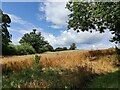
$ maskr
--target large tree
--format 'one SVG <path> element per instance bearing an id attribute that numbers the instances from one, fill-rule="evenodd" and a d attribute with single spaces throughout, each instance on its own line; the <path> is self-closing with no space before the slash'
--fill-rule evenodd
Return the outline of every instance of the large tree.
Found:
<path id="1" fill-rule="evenodd" d="M 69 15 L 68 25 L 68 29 L 73 28 L 75 30 L 77 30 L 77 32 L 82 31 L 88 31 L 92 32 L 94 30 L 99 31 L 101 33 L 106 32 L 104 31 L 108 29 L 113 35 L 112 39 L 110 41 L 117 43 L 120 43 L 120 1 L 118 2 L 68 2 L 66 6 L 71 12 Z"/>
<path id="2" fill-rule="evenodd" d="M 37 34 L 36 29 L 33 29 L 33 31 L 29 33 L 24 34 L 24 37 L 23 35 L 22 39 L 18 42 L 22 44 L 23 43 L 27 43 L 33 47 L 37 53 L 40 53 L 46 51 L 50 51 L 48 50 L 52 51 L 53 47 L 51 45 L 50 46 L 48 42 L 44 40 L 44 38 L 39 31 Z"/>
<path id="3" fill-rule="evenodd" d="M 1 19 L 0 24 L 1 22 L 0 31 L 1 32 L 0 35 L 1 37 L 0 38 L 2 38 L 2 54 L 7 54 L 7 53 L 9 42 L 11 42 L 11 36 L 7 28 L 8 27 L 10 27 L 9 23 L 10 24 L 11 23 L 11 19 L 10 18 L 7 14 L 3 14 L 2 10 L 0 8 L 0 21 Z"/>

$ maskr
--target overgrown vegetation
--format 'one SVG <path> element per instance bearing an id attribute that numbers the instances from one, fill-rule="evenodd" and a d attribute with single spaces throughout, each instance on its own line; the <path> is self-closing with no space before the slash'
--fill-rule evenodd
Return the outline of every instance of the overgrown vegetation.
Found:
<path id="1" fill-rule="evenodd" d="M 114 65 L 115 61 L 114 59 L 115 59 L 114 55 L 109 55 L 105 52 L 108 52 L 112 50 L 101 50 L 100 55 L 99 53 L 99 58 L 94 61 L 91 61 L 87 60 L 87 57 L 89 55 L 89 51 L 85 51 L 87 56 L 83 57 L 83 55 L 81 51 L 75 51 L 61 52 L 50 54 L 52 53 L 45 55 L 47 54 L 42 54 L 41 56 L 38 54 L 34 55 L 30 60 L 28 55 L 20 58 L 26 58 L 24 59 L 24 63 L 22 59 L 22 62 L 19 62 L 18 58 L 19 58 L 18 56 L 14 56 L 10 59 L 10 57 L 8 57 L 9 60 L 3 60 L 6 61 L 10 61 L 5 64 L 10 67 L 3 68 L 3 88 L 53 88 L 69 88 L 67 89 L 76 88 L 82 88 L 86 87 L 87 89 L 88 85 L 90 85 L 89 87 L 95 82 L 94 80 L 98 78 L 98 74 L 101 78 L 104 75 L 111 74 L 107 72 L 111 72 L 113 71 L 115 67 Z M 34 63 L 29 66 L 29 67 L 18 69 L 18 66 L 15 64 L 18 63 L 22 67 L 27 64 L 28 65 L 31 61 L 31 59 Z M 110 77 L 106 79 L 108 79 L 112 77 L 114 77 L 115 81 L 114 83 L 118 83 L 117 82 L 117 77 L 111 76 L 107 75 Z M 12 58 L 17 60 L 16 62 L 12 63 Z M 110 84 L 109 82 L 106 82 L 102 81 L 105 83 Z M 96 49 L 95 51 L 91 51 L 94 52 L 98 52 Z M 91 81 L 91 83 L 88 83 L 88 81 Z M 27 61 L 26 57 L 28 57 L 28 59 Z M 16 68 L 16 71 L 13 69 Z M 85 56 L 85 52 L 84 50 L 84 54 Z M 93 55 L 96 53 L 92 53 Z M 98 84 L 99 83 L 97 83 L 96 88 Z M 114 87 L 118 86 L 116 85 L 117 86 L 112 86 Z M 8 65 L 11 64 L 11 66 Z M 107 86 L 104 87 L 107 88 Z M 97 74 L 97 78 L 96 76 Z"/>
<path id="2" fill-rule="evenodd" d="M 40 62 L 40 56 L 36 55 L 34 57 L 34 63 L 32 67 L 23 69 L 19 71 L 14 71 L 9 68 L 4 71 L 3 72 L 3 77 L 2 75 L 3 79 L 3 83 L 2 81 L 3 87 L 4 88 L 21 88 L 22 86 L 23 85 L 28 82 L 35 80 L 38 80 L 41 74 L 42 70 L 42 64 Z"/>
<path id="3" fill-rule="evenodd" d="M 41 56 L 37 55 L 36 55 L 33 57 L 34 63 L 32 67 L 23 69 L 18 71 L 14 71 L 11 69 L 10 68 L 5 70 L 3 73 L 3 81 L 2 85 L 3 83 L 3 88 L 44 88 L 42 87 L 51 88 L 70 88 L 79 87 L 78 83 L 79 84 L 82 84 L 86 79 L 90 78 L 91 74 L 87 72 L 85 71 L 87 70 L 82 70 L 82 68 L 78 68 L 80 69 L 77 71 L 66 70 L 62 70 L 59 68 L 60 69 L 50 68 L 43 68 L 42 63 L 40 61 Z"/>

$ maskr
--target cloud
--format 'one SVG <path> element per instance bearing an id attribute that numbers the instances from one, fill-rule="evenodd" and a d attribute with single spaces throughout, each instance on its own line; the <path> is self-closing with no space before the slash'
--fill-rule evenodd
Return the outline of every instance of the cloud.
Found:
<path id="1" fill-rule="evenodd" d="M 67 25 L 66 21 L 67 23 L 68 16 L 67 15 L 71 12 L 67 11 L 69 10 L 65 8 L 66 4 L 66 1 L 62 2 L 50 2 L 50 0 L 46 0 L 46 2 L 44 2 L 44 6 L 39 5 L 41 6 L 39 6 L 39 11 L 44 11 L 45 13 L 45 17 L 46 21 L 50 22 L 54 25 L 50 26 L 54 28 L 56 27 L 60 27 L 59 28 L 66 26 Z"/>
<path id="2" fill-rule="evenodd" d="M 114 45 L 115 44 L 111 44 L 109 41 L 110 37 L 111 39 L 111 35 L 107 30 L 105 33 L 101 34 L 98 32 L 88 33 L 90 32 L 82 32 L 78 33 L 71 29 L 72 30 L 66 31 L 61 31 L 61 34 L 59 36 L 55 36 L 52 34 L 44 33 L 43 35 L 45 38 L 52 46 L 57 47 L 59 46 L 60 47 L 66 46 L 69 47 L 71 43 L 76 43 L 79 48 L 87 49 L 92 48 L 107 48 Z"/>
<path id="3" fill-rule="evenodd" d="M 12 14 L 7 14 L 10 16 L 12 23 L 11 22 L 11 27 L 9 28 L 8 28 L 10 32 L 18 33 L 22 35 L 20 37 L 19 35 L 16 39 L 16 37 L 12 37 L 12 40 L 15 45 L 19 44 L 19 41 L 22 36 L 26 33 L 28 33 L 32 31 L 32 29 L 36 29 L 41 32 L 43 32 L 43 29 L 39 27 L 37 27 L 33 24 L 29 22 L 22 19 L 22 18 Z M 13 25 L 14 26 L 12 26 L 12 25 Z"/>
<path id="4" fill-rule="evenodd" d="M 19 45 L 19 42 L 21 38 L 19 37 L 17 38 L 12 38 L 13 43 L 12 41 L 12 43 L 15 45 Z"/>
<path id="5" fill-rule="evenodd" d="M 109 40 L 112 36 L 109 31 L 104 32 L 106 33 L 101 34 L 98 32 L 88 33 L 90 32 L 83 32 L 77 33 L 76 31 L 72 30 L 73 29 L 66 31 L 68 30 L 61 30 L 60 34 L 59 36 L 55 36 L 51 33 L 44 32 L 42 28 L 38 27 L 35 27 L 35 25 L 26 21 L 19 17 L 14 15 L 13 14 L 11 18 L 13 21 L 14 17 L 16 21 L 14 21 L 12 22 L 18 24 L 18 26 L 17 27 L 20 25 L 22 25 L 22 27 L 17 28 L 13 27 L 15 28 L 11 28 L 10 26 L 9 30 L 13 32 L 21 33 L 22 34 L 21 37 L 16 37 L 18 38 L 13 37 L 12 40 L 15 45 L 20 44 L 18 43 L 20 39 L 23 35 L 23 34 L 28 33 L 31 31 L 32 31 L 33 28 L 35 28 L 40 31 L 41 31 L 43 38 L 44 36 L 46 41 L 47 40 L 54 48 L 59 47 L 65 47 L 63 46 L 69 47 L 71 43 L 76 43 L 78 47 L 78 48 L 83 49 L 101 49 L 108 48 L 114 46 L 114 44 L 110 43 Z M 58 27 L 53 25 L 53 26 L 50 27 L 56 28 L 60 28 Z M 27 27 L 30 25 L 31 25 L 31 27 Z"/>
<path id="6" fill-rule="evenodd" d="M 31 29 L 35 29 L 34 28 L 38 30 L 42 31 L 43 29 L 39 27 L 37 27 L 33 24 L 29 22 L 22 19 L 22 18 L 12 14 L 7 14 L 10 16 L 12 23 L 17 24 L 17 27 L 11 28 L 10 29 L 11 31 L 15 31 L 20 33 L 23 34 L 27 33 L 33 30 Z"/>
<path id="7" fill-rule="evenodd" d="M 103 49 L 110 48 L 115 46 L 115 44 L 110 42 L 106 42 L 108 43 L 98 43 L 92 46 L 91 49 Z"/>
<path id="8" fill-rule="evenodd" d="M 21 20 L 23 19 L 12 14 L 8 14 L 10 17 L 12 22 L 14 23 L 25 24 L 27 22 L 23 20 Z"/>
<path id="9" fill-rule="evenodd" d="M 61 27 L 56 25 L 52 25 L 48 27 L 56 29 L 62 28 Z"/>
<path id="10" fill-rule="evenodd" d="M 114 44 L 111 44 L 109 41 L 109 40 L 112 36 L 109 31 L 104 32 L 106 33 L 101 34 L 98 32 L 88 33 L 90 32 L 82 32 L 78 33 L 73 30 L 72 29 L 67 31 L 68 30 L 61 30 L 60 35 L 56 36 L 51 33 L 44 32 L 44 30 L 42 28 L 38 27 L 37 28 L 34 24 L 30 23 L 29 22 L 24 20 L 20 17 L 16 16 L 12 14 L 9 14 L 12 20 L 12 23 L 17 24 L 17 27 L 11 28 L 13 27 L 10 27 L 10 31 L 21 33 L 21 37 L 24 35 L 22 34 L 29 33 L 34 28 L 35 28 L 40 31 L 45 38 L 54 48 L 58 47 L 62 47 L 64 46 L 69 47 L 71 43 L 76 43 L 78 47 L 78 48 L 83 49 L 95 49 L 104 48 L 108 48 L 112 46 L 114 46 Z M 46 19 L 47 22 L 52 22 L 52 25 L 47 27 L 58 29 L 62 27 L 66 27 L 67 25 L 67 23 L 66 22 L 68 17 L 67 16 L 69 13 L 69 11 L 65 9 L 66 2 L 50 2 L 46 2 L 44 3 L 45 7 L 39 7 L 39 11 L 44 11 L 45 17 L 45 18 L 42 19 Z M 18 42 L 20 39 L 20 37 L 16 38 L 12 38 L 14 39 L 12 40 L 14 44 L 18 44 Z"/>

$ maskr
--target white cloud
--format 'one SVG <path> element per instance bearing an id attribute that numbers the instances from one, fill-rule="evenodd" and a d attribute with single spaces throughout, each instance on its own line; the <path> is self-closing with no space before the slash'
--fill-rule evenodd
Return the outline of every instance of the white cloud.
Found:
<path id="1" fill-rule="evenodd" d="M 12 14 L 8 14 L 10 17 L 12 22 L 14 23 L 25 24 L 27 22 L 23 20 L 21 20 L 23 19 Z"/>
<path id="2" fill-rule="evenodd" d="M 22 25 L 22 29 L 21 27 L 19 28 L 10 28 L 11 31 L 13 31 L 21 33 L 22 35 L 31 31 L 32 31 L 33 28 L 35 28 L 40 31 L 41 31 L 42 34 L 45 38 L 51 45 L 55 47 L 60 47 L 58 46 L 62 47 L 65 46 L 69 47 L 70 44 L 74 42 L 75 43 L 76 43 L 79 48 L 88 49 L 95 49 L 104 48 L 108 48 L 112 46 L 114 46 L 114 44 L 111 44 L 109 41 L 109 40 L 111 36 L 110 32 L 106 31 L 108 32 L 101 34 L 98 32 L 88 33 L 90 32 L 82 32 L 78 33 L 72 30 L 66 31 L 68 30 L 61 31 L 60 35 L 58 36 L 54 36 L 54 35 L 50 33 L 44 32 L 42 28 L 38 27 L 37 27 L 33 24 L 26 21 L 21 18 L 14 15 L 9 14 L 12 20 L 12 22 L 17 24 Z M 54 28 L 58 28 L 65 27 L 67 25 L 66 21 L 68 17 L 67 16 L 69 13 L 69 11 L 65 9 L 66 2 L 60 3 L 62 2 L 57 3 L 59 2 L 45 2 L 45 7 L 39 7 L 39 11 L 40 10 L 45 12 L 45 17 L 48 22 L 52 22 L 54 24 L 48 27 Z M 19 38 L 13 38 L 13 42 L 14 44 L 18 44 Z"/>
<path id="3" fill-rule="evenodd" d="M 35 25 L 26 21 L 21 18 L 14 15 L 13 14 L 11 19 L 12 19 L 16 18 L 14 19 L 17 20 L 12 23 L 16 23 L 23 26 L 21 29 L 21 27 L 17 28 L 11 28 L 8 30 L 20 33 L 23 35 L 23 34 L 28 33 L 31 31 L 32 31 L 33 28 L 35 28 L 40 31 L 43 33 L 41 34 L 45 37 L 45 41 L 46 39 L 54 48 L 58 47 L 62 47 L 64 46 L 69 47 L 70 44 L 74 42 L 75 43 L 77 44 L 78 48 L 83 49 L 101 49 L 108 48 L 114 46 L 114 44 L 111 44 L 109 41 L 109 40 L 112 36 L 109 31 L 104 32 L 106 33 L 101 34 L 98 32 L 88 33 L 90 32 L 83 32 L 77 33 L 76 31 L 72 30 L 73 29 L 66 31 L 68 30 L 62 31 L 61 32 L 59 36 L 54 36 L 53 34 L 49 33 L 43 31 L 43 29 L 36 27 L 35 26 Z M 12 40 L 15 45 L 20 44 L 18 43 L 21 37 L 17 37 L 19 38 L 12 38 Z M 57 26 L 53 26 L 53 28 L 58 28 Z M 31 27 L 27 27 L 30 25 L 31 25 Z M 24 23 L 25 25 L 22 24 Z"/>
<path id="4" fill-rule="evenodd" d="M 20 37 L 20 36 L 16 38 L 17 37 L 12 37 L 12 41 L 15 45 L 19 44 L 19 41 L 20 39 L 25 33 L 28 33 L 32 31 L 32 29 L 36 29 L 41 32 L 43 31 L 43 29 L 39 27 L 37 27 L 33 24 L 29 22 L 22 19 L 22 18 L 12 14 L 7 14 L 10 16 L 12 23 L 14 23 L 14 24 L 18 26 L 16 27 L 12 27 L 12 24 L 11 27 L 9 29 L 10 32 L 15 32 L 16 34 L 16 32 L 21 34 L 21 37 Z"/>
<path id="5" fill-rule="evenodd" d="M 69 10 L 65 8 L 66 4 L 65 0 L 64 2 L 50 2 L 50 0 L 46 0 L 48 1 L 44 2 L 44 7 L 40 5 L 39 9 L 40 11 L 44 11 L 45 13 L 46 21 L 54 23 L 53 24 L 53 26 L 50 27 L 56 26 L 57 27 L 63 27 L 67 25 L 67 23 L 66 23 L 68 18 L 67 15 L 71 12 L 67 11 Z"/>
<path id="6" fill-rule="evenodd" d="M 120 48 L 120 43 L 118 43 L 118 48 Z"/>
<path id="7" fill-rule="evenodd" d="M 51 34 L 45 33 L 43 33 L 43 35 L 48 42 L 53 46 L 56 47 L 61 46 L 59 47 L 66 46 L 68 47 L 71 43 L 75 43 L 79 46 L 78 47 L 80 46 L 85 49 L 85 48 L 87 49 L 92 48 L 96 49 L 99 48 L 97 49 L 102 48 L 108 48 L 112 46 L 114 46 L 114 44 L 111 44 L 109 41 L 110 37 L 111 39 L 111 34 L 106 31 L 106 33 L 101 34 L 98 32 L 88 33 L 90 32 L 82 32 L 78 33 L 72 30 L 68 30 L 70 31 L 61 31 L 61 32 L 60 36 L 55 36 Z"/>
<path id="8" fill-rule="evenodd" d="M 16 27 L 13 29 L 14 28 L 10 28 L 10 30 L 18 32 L 22 34 L 28 33 L 29 32 L 33 30 L 31 29 L 36 29 L 42 31 L 43 29 L 39 27 L 37 27 L 33 24 L 29 22 L 22 19 L 22 18 L 12 14 L 7 14 L 10 16 L 12 23 L 18 24 L 17 29 Z M 22 26 L 22 27 L 21 28 L 21 26 Z"/>
<path id="9" fill-rule="evenodd" d="M 48 27 L 56 29 L 62 28 L 61 27 L 56 25 L 52 25 Z"/>
<path id="10" fill-rule="evenodd" d="M 19 37 L 17 38 L 12 38 L 13 43 L 12 41 L 12 43 L 15 45 L 19 45 L 19 42 L 21 38 Z"/>

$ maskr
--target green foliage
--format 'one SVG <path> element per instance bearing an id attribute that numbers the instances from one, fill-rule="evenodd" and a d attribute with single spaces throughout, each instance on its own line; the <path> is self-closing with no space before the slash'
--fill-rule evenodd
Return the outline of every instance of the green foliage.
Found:
<path id="1" fill-rule="evenodd" d="M 67 47 L 63 47 L 63 50 L 67 50 Z"/>
<path id="2" fill-rule="evenodd" d="M 53 47 L 50 45 L 48 43 L 46 47 L 48 51 L 54 51 Z"/>
<path id="3" fill-rule="evenodd" d="M 43 71 L 42 67 L 43 67 L 41 63 L 37 64 L 39 63 L 34 63 L 32 67 L 30 68 L 28 68 L 18 71 L 8 74 L 5 74 L 8 72 L 6 71 L 3 72 L 7 72 L 5 73 L 3 73 L 2 77 L 3 77 L 2 81 L 3 79 L 2 85 L 3 83 L 3 88 L 27 88 L 26 86 L 26 82 L 28 86 L 30 82 L 32 87 L 33 86 L 41 88 L 41 85 L 37 83 L 34 83 L 34 81 L 41 82 L 41 80 L 43 85 L 45 81 L 46 83 L 46 87 L 49 88 L 68 88 L 66 89 L 81 87 L 83 85 L 83 81 L 85 84 L 85 80 L 89 78 L 90 77 L 90 73 L 82 70 L 78 70 L 78 73 L 77 71 L 65 70 L 61 70 L 57 68 L 45 68 Z"/>
<path id="4" fill-rule="evenodd" d="M 106 74 L 102 76 L 99 76 L 95 78 L 92 80 L 91 81 L 89 84 L 89 88 L 120 88 L 120 82 L 119 77 L 120 73 L 120 69 L 116 71 L 115 72 Z"/>
<path id="5" fill-rule="evenodd" d="M 9 44 L 7 46 L 2 46 L 3 49 L 5 49 L 3 50 L 3 55 L 16 55 L 17 54 L 16 46 L 13 45 L 13 44 Z M 4 51 L 5 50 L 5 51 Z"/>
<path id="6" fill-rule="evenodd" d="M 3 34 L 0 34 L 0 39 L 2 37 L 2 54 L 5 55 L 9 53 L 6 52 L 8 49 L 9 42 L 11 42 L 10 38 L 11 40 L 11 36 L 7 28 L 8 27 L 10 27 L 9 23 L 11 23 L 11 19 L 10 18 L 7 14 L 3 14 L 2 10 L 0 8 L 0 13 L 1 11 L 0 16 L 2 16 L 2 20 L 0 28 L 0 32 Z M 1 35 L 2 35 L 3 36 L 1 36 Z"/>
<path id="7" fill-rule="evenodd" d="M 8 56 L 9 55 L 16 55 L 17 53 L 16 45 L 15 47 L 13 44 L 9 44 L 7 48 L 8 48 L 6 52 Z"/>
<path id="8" fill-rule="evenodd" d="M 21 88 L 26 84 L 24 83 L 30 82 L 34 80 L 36 80 L 40 79 L 40 76 L 42 72 L 42 64 L 41 63 L 37 64 L 36 63 L 34 64 L 33 65 L 31 68 L 27 68 L 19 71 L 14 72 L 10 70 L 12 69 L 8 69 L 5 71 L 4 72 L 2 76 L 2 87 L 5 88 Z"/>
<path id="9" fill-rule="evenodd" d="M 75 50 L 76 49 L 76 45 L 77 44 L 73 43 L 71 44 L 69 49 L 71 50 Z"/>
<path id="10" fill-rule="evenodd" d="M 30 45 L 26 43 L 22 43 L 21 45 L 16 46 L 17 52 L 18 55 L 22 55 L 33 54 L 35 53 L 35 49 Z"/>
<path id="11" fill-rule="evenodd" d="M 37 53 L 40 53 L 44 51 L 45 50 L 47 49 L 45 49 L 42 51 L 41 49 L 45 48 L 50 45 L 49 44 L 48 42 L 44 40 L 44 38 L 39 31 L 37 34 L 36 29 L 33 29 L 33 31 L 29 33 L 24 34 L 24 35 L 20 41 L 18 41 L 22 44 L 23 43 L 27 43 L 33 47 Z M 52 47 L 52 46 L 51 45 L 51 47 Z M 49 48 L 48 49 L 49 51 Z"/>
<path id="12" fill-rule="evenodd" d="M 115 50 L 116 48 L 116 54 L 120 55 L 120 50 L 116 45 Z"/>
<path id="13" fill-rule="evenodd" d="M 54 50 L 57 51 L 63 51 L 63 48 L 59 47 L 58 47 Z"/>
<path id="14" fill-rule="evenodd" d="M 92 32 L 93 30 L 100 31 L 98 32 L 102 33 L 106 30 L 109 29 L 113 35 L 113 37 L 110 41 L 117 43 L 119 42 L 120 44 L 120 27 L 119 29 L 120 23 L 120 2 L 70 2 L 65 6 L 72 12 L 69 15 L 68 25 L 68 29 L 73 28 L 75 30 L 77 30 L 77 32 L 81 31 L 85 32 L 83 31 L 88 31 Z"/>
<path id="15" fill-rule="evenodd" d="M 120 50 L 117 46 L 115 47 L 116 53 L 116 57 L 118 60 L 120 64 Z"/>
<path id="16" fill-rule="evenodd" d="M 41 56 L 35 55 L 34 58 L 35 62 L 38 63 L 39 63 Z"/>
<path id="17" fill-rule="evenodd" d="M 39 52 L 42 53 L 50 50 L 46 47 L 41 47 L 43 48 L 39 48 Z"/>
<path id="18" fill-rule="evenodd" d="M 63 51 L 68 50 L 67 47 L 62 47 L 64 48 L 60 47 L 58 47 L 53 51 Z"/>

